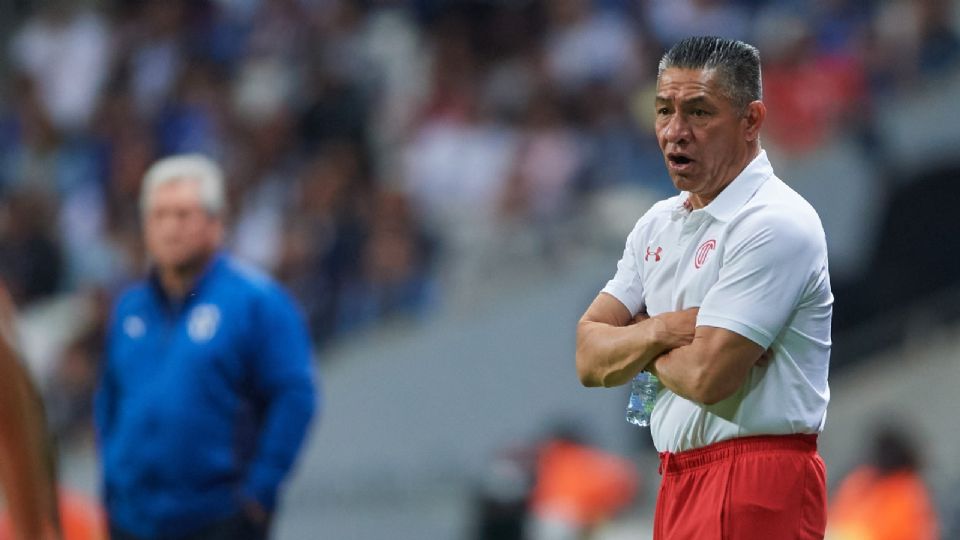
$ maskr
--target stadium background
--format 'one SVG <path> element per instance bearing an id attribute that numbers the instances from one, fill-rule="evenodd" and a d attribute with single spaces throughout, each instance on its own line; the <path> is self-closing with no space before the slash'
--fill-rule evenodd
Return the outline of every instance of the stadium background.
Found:
<path id="1" fill-rule="evenodd" d="M 657 478 L 648 436 L 622 422 L 625 391 L 580 389 L 573 370 L 573 323 L 613 269 L 627 231 L 651 202 L 672 193 L 650 129 L 656 62 L 663 49 L 687 34 L 713 34 L 749 40 L 761 48 L 769 116 L 762 140 L 782 177 L 815 205 L 827 230 L 836 300 L 831 407 L 822 443 L 832 486 L 865 457 L 869 431 L 879 421 L 896 421 L 921 449 L 946 538 L 960 538 L 960 436 L 956 432 L 956 387 L 960 381 L 960 230 L 953 207 L 960 201 L 960 51 L 958 2 L 946 0 L 634 0 L 366 0 L 45 1 L 3 0 L 0 5 L 0 274 L 21 307 L 23 344 L 61 444 L 63 484 L 91 495 L 98 489 L 89 408 L 110 299 L 144 269 L 136 200 L 139 178 L 153 158 L 193 150 L 220 159 L 229 175 L 231 248 L 240 256 L 274 273 L 293 291 L 310 319 L 326 393 L 323 419 L 313 432 L 277 520 L 277 538 L 468 538 L 477 520 L 477 496 L 505 482 L 492 466 L 507 449 L 529 446 L 559 425 L 576 426 L 594 445 L 635 460 L 642 484 L 635 504 L 600 532 L 603 538 L 645 537 Z"/>

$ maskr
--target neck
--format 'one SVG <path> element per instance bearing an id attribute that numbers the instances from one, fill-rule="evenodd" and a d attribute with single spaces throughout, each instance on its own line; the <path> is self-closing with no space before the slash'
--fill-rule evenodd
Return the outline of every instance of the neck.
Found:
<path id="1" fill-rule="evenodd" d="M 172 300 L 178 302 L 182 301 L 186 296 L 208 264 L 212 257 L 211 253 L 184 264 L 177 266 L 158 267 L 157 273 L 161 286 L 168 297 Z"/>
<path id="2" fill-rule="evenodd" d="M 691 193 L 688 199 L 693 209 L 701 209 L 708 205 L 731 183 L 739 176 L 742 171 L 760 154 L 760 146 L 757 144 L 749 146 L 745 157 L 738 161 L 738 165 L 732 169 L 734 170 L 724 181 L 718 188 L 708 193 Z"/>

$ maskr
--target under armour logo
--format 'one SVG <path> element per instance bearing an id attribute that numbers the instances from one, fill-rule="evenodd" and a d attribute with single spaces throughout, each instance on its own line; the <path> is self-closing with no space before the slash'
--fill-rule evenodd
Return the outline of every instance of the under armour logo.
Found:
<path id="1" fill-rule="evenodd" d="M 654 262 L 659 262 L 661 259 L 662 247 L 658 246 L 655 251 L 651 251 L 649 245 L 646 249 L 646 254 L 644 258 L 645 261 L 649 261 L 650 256 L 655 256 Z"/>

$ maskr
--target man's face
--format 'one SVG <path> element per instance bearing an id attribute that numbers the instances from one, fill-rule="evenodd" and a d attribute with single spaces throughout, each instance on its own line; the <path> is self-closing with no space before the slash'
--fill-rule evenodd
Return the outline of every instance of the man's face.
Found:
<path id="1" fill-rule="evenodd" d="M 721 91 L 713 70 L 669 68 L 661 72 L 657 89 L 655 130 L 668 172 L 675 186 L 682 191 L 687 191 L 711 201 L 749 162 L 750 138 L 756 135 L 746 118 Z"/>
<path id="2" fill-rule="evenodd" d="M 182 270 L 201 264 L 219 247 L 222 237 L 222 228 L 220 219 L 210 214 L 202 205 L 200 193 L 199 183 L 190 179 L 179 179 L 156 186 L 148 199 L 144 217 L 145 241 L 149 255 L 160 270 Z"/>

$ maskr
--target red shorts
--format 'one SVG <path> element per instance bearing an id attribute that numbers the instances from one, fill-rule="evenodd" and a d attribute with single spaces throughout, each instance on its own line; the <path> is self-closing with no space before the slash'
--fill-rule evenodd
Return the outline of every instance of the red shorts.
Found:
<path id="1" fill-rule="evenodd" d="M 817 435 L 787 435 L 736 438 L 685 452 L 660 454 L 662 480 L 658 496 L 654 524 L 654 540 L 792 540 L 822 539 L 825 533 L 826 521 L 826 466 L 817 452 Z"/>

